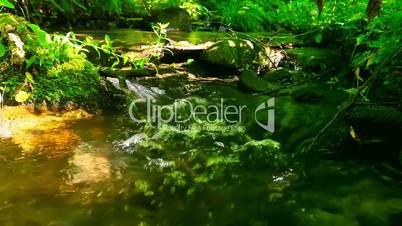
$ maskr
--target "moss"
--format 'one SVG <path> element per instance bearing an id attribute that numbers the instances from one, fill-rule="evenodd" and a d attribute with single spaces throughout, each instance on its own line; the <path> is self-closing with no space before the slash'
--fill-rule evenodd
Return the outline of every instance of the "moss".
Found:
<path id="1" fill-rule="evenodd" d="M 259 77 L 253 72 L 251 71 L 246 71 L 241 74 L 240 79 L 241 82 L 244 86 L 253 91 L 257 91 L 262 92 L 267 90 L 271 90 L 275 88 L 275 86 Z"/>
<path id="2" fill-rule="evenodd" d="M 5 14 L 0 14 L 0 32 L 4 34 L 12 32 L 11 33 L 17 32 L 18 33 L 24 33 L 28 32 L 28 28 L 25 26 L 29 24 L 24 18 L 15 16 L 11 14 L 7 13 L 3 13 Z"/>
<path id="3" fill-rule="evenodd" d="M 258 48 L 255 44 L 248 40 L 234 39 L 224 40 L 218 42 L 207 50 L 202 56 L 204 61 L 220 66 L 235 70 L 244 70 L 259 71 L 269 67 L 270 62 L 265 56 L 264 51 L 269 54 L 270 49 L 264 49 Z"/>
<path id="4" fill-rule="evenodd" d="M 90 62 L 83 58 L 79 58 L 60 64 L 56 65 L 49 70 L 45 76 L 38 76 L 35 80 L 35 85 L 34 96 L 36 103 L 44 100 L 49 101 L 55 101 L 61 103 L 73 102 L 81 106 L 98 106 L 97 100 L 100 94 L 100 77 L 95 67 Z"/>
<path id="5" fill-rule="evenodd" d="M 342 60 L 338 50 L 325 49 L 304 47 L 306 48 L 297 48 L 289 49 L 286 51 L 290 58 L 294 60 L 303 68 L 308 71 L 323 71 L 338 63 Z"/>

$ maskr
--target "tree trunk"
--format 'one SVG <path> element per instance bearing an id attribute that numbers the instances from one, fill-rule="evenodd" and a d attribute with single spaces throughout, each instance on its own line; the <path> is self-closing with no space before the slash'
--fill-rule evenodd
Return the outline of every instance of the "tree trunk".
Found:
<path id="1" fill-rule="evenodd" d="M 366 13 L 368 17 L 369 22 L 370 21 L 380 14 L 382 2 L 382 0 L 369 0 L 367 7 Z"/>

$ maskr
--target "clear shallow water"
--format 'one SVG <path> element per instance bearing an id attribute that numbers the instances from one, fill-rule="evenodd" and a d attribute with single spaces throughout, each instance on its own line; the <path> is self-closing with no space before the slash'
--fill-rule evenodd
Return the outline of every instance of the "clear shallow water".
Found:
<path id="1" fill-rule="evenodd" d="M 294 164 L 285 174 L 277 175 L 266 169 L 236 171 L 242 175 L 239 180 L 229 179 L 210 184 L 208 189 L 200 190 L 190 196 L 180 192 L 172 193 L 156 190 L 152 197 L 147 197 L 135 190 L 135 181 L 142 180 L 155 181 L 158 177 L 158 172 L 151 172 L 145 169 L 146 160 L 118 149 L 114 144 L 125 140 L 143 129 L 131 121 L 125 112 L 112 115 L 100 115 L 88 120 L 83 120 L 53 131 L 59 141 L 45 141 L 32 152 L 27 153 L 22 149 L 6 140 L 0 141 L 0 179 L 0 226 L 40 226 L 44 225 L 61 226 L 81 226 L 94 225 L 117 226 L 146 225 L 287 225 L 313 226 L 340 225 L 344 226 L 391 225 L 401 225 L 402 215 L 402 189 L 398 178 L 388 177 L 381 168 L 381 164 L 377 165 L 358 161 L 311 159 L 308 167 L 304 168 Z M 251 99 L 249 95 L 228 84 L 216 83 L 171 85 L 173 81 L 160 84 L 160 88 L 166 91 L 167 102 L 176 97 L 203 97 L 214 103 L 221 97 L 232 103 L 244 103 Z M 255 106 L 260 100 L 256 98 L 248 103 Z M 247 132 L 253 134 L 259 133 L 251 128 Z M 180 84 L 175 79 L 174 84 Z M 62 134 L 75 134 L 67 136 Z"/>

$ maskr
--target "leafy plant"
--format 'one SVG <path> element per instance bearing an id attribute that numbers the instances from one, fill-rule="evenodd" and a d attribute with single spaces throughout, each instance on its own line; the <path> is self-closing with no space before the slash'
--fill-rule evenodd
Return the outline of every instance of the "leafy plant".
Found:
<path id="1" fill-rule="evenodd" d="M 0 7 L 4 7 L 12 9 L 16 7 L 9 1 L 7 0 L 0 0 Z"/>
<path id="2" fill-rule="evenodd" d="M 168 23 L 155 23 L 157 24 L 153 24 L 152 27 L 153 31 L 157 38 L 157 44 L 159 44 L 163 45 L 164 41 L 168 40 L 167 39 L 167 28 L 168 28 L 170 24 Z"/>

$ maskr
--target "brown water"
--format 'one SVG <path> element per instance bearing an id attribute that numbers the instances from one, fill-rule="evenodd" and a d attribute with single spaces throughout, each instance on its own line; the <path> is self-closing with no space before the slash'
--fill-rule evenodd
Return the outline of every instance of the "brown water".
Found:
<path id="1" fill-rule="evenodd" d="M 402 190 L 398 179 L 386 176 L 374 164 L 352 161 L 317 160 L 308 171 L 300 171 L 296 168 L 287 175 L 275 176 L 263 169 L 251 172 L 243 171 L 244 180 L 238 183 L 226 185 L 231 179 L 220 181 L 221 185 L 211 184 L 215 189 L 201 191 L 191 196 L 179 193 L 172 194 L 156 190 L 155 195 L 150 198 L 138 193 L 135 189 L 135 182 L 139 180 L 153 181 L 159 172 L 151 172 L 145 168 L 146 160 L 118 149 L 115 144 L 143 130 L 129 120 L 128 114 L 99 115 L 92 118 L 76 121 L 50 131 L 53 136 L 45 140 L 42 132 L 32 132 L 29 151 L 7 140 L 0 140 L 0 226 L 95 226 L 168 225 L 283 225 L 320 226 L 333 225 L 351 226 L 384 225 L 399 226 L 402 219 Z M 244 101 L 248 94 L 242 94 L 226 85 L 219 91 L 208 95 L 239 95 L 235 100 Z M 211 88 L 217 91 L 215 83 Z M 169 142 L 181 142 L 173 139 Z"/>

